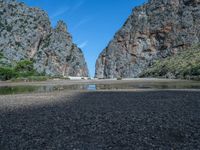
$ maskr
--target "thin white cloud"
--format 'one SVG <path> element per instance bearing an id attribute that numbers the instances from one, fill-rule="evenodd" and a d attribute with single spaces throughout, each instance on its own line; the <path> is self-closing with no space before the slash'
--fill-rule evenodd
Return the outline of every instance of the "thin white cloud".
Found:
<path id="1" fill-rule="evenodd" d="M 78 10 L 84 3 L 84 1 L 80 1 L 80 2 L 76 4 L 73 8 L 73 10 Z"/>
<path id="2" fill-rule="evenodd" d="M 87 18 L 84 18 L 78 22 L 73 26 L 72 30 L 76 30 L 82 25 L 86 23 L 91 20 L 89 17 L 85 17 Z"/>
<path id="3" fill-rule="evenodd" d="M 69 7 L 65 7 L 67 8 L 63 8 L 59 10 L 50 16 L 51 19 L 53 19 L 60 16 L 61 15 L 62 15 L 68 11 L 69 9 Z"/>
<path id="4" fill-rule="evenodd" d="M 82 42 L 82 43 L 77 46 L 82 49 L 83 48 L 87 46 L 88 42 L 89 41 L 86 41 Z"/>
<path id="5" fill-rule="evenodd" d="M 84 3 L 84 1 L 81 1 L 72 7 L 71 8 L 69 7 L 62 8 L 60 9 L 50 16 L 51 19 L 53 19 L 60 16 L 61 15 L 62 15 L 68 11 L 68 14 L 66 15 L 70 16 L 81 7 Z"/>
<path id="6" fill-rule="evenodd" d="M 84 1 L 80 1 L 80 2 L 75 4 L 75 5 L 70 8 L 70 10 L 67 15 L 69 16 L 67 17 L 72 17 L 74 13 L 75 15 L 76 11 L 78 11 L 80 8 L 85 2 Z"/>

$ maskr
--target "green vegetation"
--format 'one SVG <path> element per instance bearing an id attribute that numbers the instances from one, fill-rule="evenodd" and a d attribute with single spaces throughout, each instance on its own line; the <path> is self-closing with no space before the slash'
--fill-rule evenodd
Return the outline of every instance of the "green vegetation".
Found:
<path id="1" fill-rule="evenodd" d="M 54 76 L 46 76 L 45 72 L 39 73 L 34 69 L 33 60 L 22 60 L 16 63 L 15 65 L 11 66 L 6 65 L 2 60 L 1 62 L 1 60 L 6 59 L 3 54 L 4 53 L 0 53 L 0 76 L 0 80 L 4 81 L 9 80 L 17 82 L 20 81 L 32 82 L 33 81 L 45 81 L 49 79 L 59 78 L 60 79 L 69 80 L 69 78 L 68 77 L 64 77 L 60 75 Z"/>
<path id="2" fill-rule="evenodd" d="M 44 74 L 40 74 L 34 70 L 33 62 L 28 60 L 24 60 L 17 62 L 17 63 L 14 67 L 10 67 L 4 66 L 1 65 L 0 70 L 0 80 L 6 81 L 4 80 L 21 81 L 44 81 L 48 79 L 49 78 L 43 75 Z M 0 59 L 4 58 L 4 57 L 2 53 L 0 53 Z"/>
<path id="3" fill-rule="evenodd" d="M 5 66 L 2 61 L 1 63 L 1 60 L 5 58 L 3 54 L 4 53 L 0 53 L 0 80 L 10 80 L 12 78 L 16 77 L 17 75 L 13 68 Z"/>
<path id="4" fill-rule="evenodd" d="M 146 71 L 141 74 L 141 77 L 157 77 L 170 78 L 189 79 L 200 80 L 200 44 L 195 46 L 194 46 L 191 48 L 183 51 L 173 56 L 169 57 L 165 59 L 159 60 L 150 68 Z"/>
<path id="5" fill-rule="evenodd" d="M 14 68 L 15 72 L 17 72 L 19 76 L 20 77 L 26 77 L 36 75 L 37 73 L 34 69 L 33 62 L 28 60 L 22 60 L 21 62 L 20 60 Z"/>
<path id="6" fill-rule="evenodd" d="M 50 78 L 46 76 L 29 76 L 27 77 L 22 77 L 12 78 L 11 81 L 17 82 L 24 81 L 28 82 L 39 81 L 46 81 Z"/>
<path id="7" fill-rule="evenodd" d="M 14 69 L 6 67 L 0 67 L 0 80 L 9 80 L 13 78 L 15 78 L 19 75 L 14 71 Z"/>
<path id="8" fill-rule="evenodd" d="M 118 77 L 117 80 L 122 80 L 122 77 Z"/>

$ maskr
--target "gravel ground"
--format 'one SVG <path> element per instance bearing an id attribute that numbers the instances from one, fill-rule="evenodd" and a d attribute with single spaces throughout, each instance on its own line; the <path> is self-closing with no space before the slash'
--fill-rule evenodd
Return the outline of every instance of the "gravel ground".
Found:
<path id="1" fill-rule="evenodd" d="M 113 92 L 109 91 L 89 92 L 50 93 L 38 94 L 0 96 L 0 150 L 27 150 L 34 149 L 49 150 L 53 149 L 64 150 L 105 150 L 109 149 L 118 150 L 149 149 L 181 149 L 179 150 L 188 149 L 200 149 L 200 91 L 129 91 Z"/>

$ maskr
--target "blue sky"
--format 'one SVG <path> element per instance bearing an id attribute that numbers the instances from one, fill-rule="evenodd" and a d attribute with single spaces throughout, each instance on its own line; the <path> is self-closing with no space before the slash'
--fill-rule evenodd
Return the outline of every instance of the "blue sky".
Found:
<path id="1" fill-rule="evenodd" d="M 58 20 L 62 20 L 66 23 L 68 27 L 68 31 L 70 32 L 73 37 L 73 42 L 77 44 L 83 51 L 86 59 L 91 76 L 94 76 L 95 70 L 95 63 L 98 56 L 102 50 L 106 47 L 108 43 L 113 37 L 115 33 L 119 30 L 126 20 L 131 13 L 133 8 L 146 2 L 148 0 L 17 0 L 22 1 L 29 6 L 39 7 L 47 12 L 50 18 L 53 27 L 55 26 Z"/>

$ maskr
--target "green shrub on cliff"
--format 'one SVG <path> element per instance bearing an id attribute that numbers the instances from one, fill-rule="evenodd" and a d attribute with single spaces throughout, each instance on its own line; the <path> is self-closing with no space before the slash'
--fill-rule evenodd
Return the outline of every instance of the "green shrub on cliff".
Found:
<path id="1" fill-rule="evenodd" d="M 3 62 L 0 62 L 0 80 L 4 80 L 2 81 L 6 80 L 10 80 L 12 78 L 17 77 L 17 73 L 15 72 L 13 68 L 5 66 L 2 64 L 1 63 Z M 0 60 L 4 58 L 4 57 L 3 53 L 0 53 Z"/>
<path id="2" fill-rule="evenodd" d="M 11 78 L 15 78 L 19 75 L 11 68 L 3 67 L 0 67 L 0 80 L 4 80 L 2 81 L 13 79 Z"/>
<path id="3" fill-rule="evenodd" d="M 26 81 L 27 82 L 40 81 L 45 81 L 49 79 L 49 77 L 45 76 L 29 76 L 27 77 L 22 77 L 12 78 L 12 80 L 10 81 L 17 82 Z"/>
<path id="4" fill-rule="evenodd" d="M 151 67 L 149 68 L 141 74 L 141 77 L 158 77 L 171 78 L 190 79 L 200 79 L 200 44 L 195 46 L 194 46 L 191 48 L 184 50 L 181 52 L 173 56 L 169 57 L 165 59 L 159 60 Z"/>
<path id="5" fill-rule="evenodd" d="M 27 78 L 27 79 L 32 81 L 35 80 L 46 80 L 46 78 L 42 77 L 38 77 L 41 75 L 35 71 L 33 64 L 33 62 L 28 60 L 23 60 L 18 62 L 17 63 L 15 67 L 13 67 L 1 66 L 0 69 L 0 80 L 6 80 L 22 78 Z M 2 56 L 0 52 L 0 59 L 3 58 L 3 54 Z"/>
<path id="6" fill-rule="evenodd" d="M 18 76 L 23 77 L 32 76 L 37 73 L 36 72 L 34 69 L 33 62 L 28 60 L 21 60 L 23 61 L 19 61 L 15 67 L 14 69 L 18 74 Z"/>

